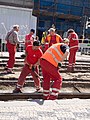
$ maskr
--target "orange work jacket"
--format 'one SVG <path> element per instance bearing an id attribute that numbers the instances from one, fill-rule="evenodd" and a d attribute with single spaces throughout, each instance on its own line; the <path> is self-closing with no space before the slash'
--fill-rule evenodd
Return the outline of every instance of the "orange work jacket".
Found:
<path id="1" fill-rule="evenodd" d="M 62 37 L 61 39 L 60 35 L 57 34 L 55 35 L 56 39 L 56 43 L 58 43 L 62 42 Z M 49 44 L 51 40 L 51 35 L 49 35 L 51 34 L 47 35 L 46 40 Z"/>
<path id="2" fill-rule="evenodd" d="M 52 64 L 56 67 L 57 67 L 59 62 L 61 61 L 64 54 L 61 50 L 60 47 L 63 43 L 57 43 L 55 44 L 54 44 L 49 48 L 48 49 L 42 56 L 41 58 L 45 59 L 46 60 Z"/>

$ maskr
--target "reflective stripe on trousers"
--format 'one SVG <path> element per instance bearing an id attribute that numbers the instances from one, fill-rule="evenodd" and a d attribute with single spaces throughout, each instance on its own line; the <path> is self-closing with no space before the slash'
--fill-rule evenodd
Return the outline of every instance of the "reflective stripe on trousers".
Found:
<path id="1" fill-rule="evenodd" d="M 40 63 L 42 70 L 44 80 L 43 78 L 43 84 L 44 96 L 48 97 L 49 94 L 50 96 L 50 91 L 49 93 L 50 89 L 50 81 L 53 80 L 54 81 L 52 87 L 52 93 L 55 98 L 56 98 L 59 91 L 62 85 L 62 78 L 57 68 L 47 61 L 45 60 L 42 60 L 41 58 Z M 55 95 L 56 93 L 56 97 Z"/>

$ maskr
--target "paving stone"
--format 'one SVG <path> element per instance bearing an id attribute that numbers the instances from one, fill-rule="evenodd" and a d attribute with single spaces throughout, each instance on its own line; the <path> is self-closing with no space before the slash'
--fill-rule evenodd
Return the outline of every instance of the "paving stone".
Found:
<path id="1" fill-rule="evenodd" d="M 47 116 L 49 117 L 45 116 L 47 117 L 39 117 L 39 120 L 58 120 L 57 117 L 51 117 Z"/>
<path id="2" fill-rule="evenodd" d="M 44 101 L 40 99 L 41 100 L 37 99 L 34 99 L 36 100 L 22 101 L 11 101 L 3 102 L 5 101 L 0 101 L 0 120 L 90 120 L 90 99 L 80 100 L 82 99 L 74 99 L 54 100 L 55 101 L 50 100 Z"/>
<path id="3" fill-rule="evenodd" d="M 62 118 L 75 118 L 74 114 L 71 112 L 64 112 L 66 111 L 62 112 L 60 111 L 56 113 L 56 115 L 59 119 L 59 117 Z"/>
<path id="4" fill-rule="evenodd" d="M 89 118 L 90 120 L 90 113 L 80 112 L 76 112 L 78 113 L 73 113 L 75 117 L 80 118 L 80 119 L 83 118 Z"/>
<path id="5" fill-rule="evenodd" d="M 58 120 L 75 120 L 75 118 L 58 118 Z"/>

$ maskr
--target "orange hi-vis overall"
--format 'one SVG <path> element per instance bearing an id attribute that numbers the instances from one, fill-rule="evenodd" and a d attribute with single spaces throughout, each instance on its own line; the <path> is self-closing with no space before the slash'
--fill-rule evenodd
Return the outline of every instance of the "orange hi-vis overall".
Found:
<path id="1" fill-rule="evenodd" d="M 41 58 L 40 63 L 42 69 L 44 81 L 43 84 L 43 93 L 44 99 L 51 99 L 53 100 L 57 98 L 59 91 L 62 85 L 62 78 L 59 72 L 58 67 L 58 63 L 61 61 L 64 54 L 61 50 L 60 47 L 63 43 L 59 43 L 52 45 L 43 55 Z M 52 91 L 50 95 L 50 82 L 51 78 L 54 82 L 52 87 Z"/>
<path id="2" fill-rule="evenodd" d="M 47 42 L 49 43 L 49 46 L 53 45 L 51 44 L 61 43 L 62 41 L 62 39 L 60 35 L 56 34 L 53 36 L 52 36 L 49 34 L 48 36 L 47 34 L 46 41 Z"/>

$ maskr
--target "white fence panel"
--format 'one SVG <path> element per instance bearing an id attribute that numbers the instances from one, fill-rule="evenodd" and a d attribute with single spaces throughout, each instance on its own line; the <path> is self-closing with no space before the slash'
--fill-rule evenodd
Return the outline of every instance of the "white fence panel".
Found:
<path id="1" fill-rule="evenodd" d="M 1 40 L 0 49 L 1 53 L 3 51 L 1 50 L 6 51 L 6 48 L 3 48 L 7 46 L 3 45 L 3 42 L 5 45 L 5 37 L 7 33 L 11 28 L 12 30 L 12 26 L 15 24 L 17 24 L 21 27 L 20 28 L 19 34 L 20 40 L 24 39 L 26 34 L 29 33 L 30 29 L 33 29 L 31 28 L 35 29 L 36 32 L 37 18 L 33 16 L 32 15 L 32 9 L 22 8 L 15 7 L 5 6 L 0 5 L 0 39 L 3 39 Z"/>

